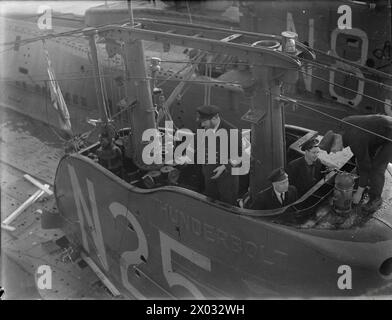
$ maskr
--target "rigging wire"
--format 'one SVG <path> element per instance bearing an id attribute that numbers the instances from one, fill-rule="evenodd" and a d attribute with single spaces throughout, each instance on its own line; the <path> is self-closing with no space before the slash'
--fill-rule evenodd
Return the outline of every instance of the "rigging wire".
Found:
<path id="1" fill-rule="evenodd" d="M 316 109 L 306 105 L 300 102 L 296 99 L 291 98 L 283 95 L 278 95 L 270 94 L 273 96 L 282 100 L 286 101 L 291 102 L 299 106 L 310 110 L 335 120 L 346 125 L 348 125 L 373 135 L 388 141 L 392 143 L 392 139 L 382 135 L 376 133 L 367 129 L 338 118 L 329 114 Z M 312 104 L 315 105 L 317 104 Z"/>
<path id="2" fill-rule="evenodd" d="M 272 94 L 270 90 L 268 89 L 262 88 L 261 90 L 267 93 L 271 96 L 277 98 L 281 100 L 293 103 L 299 106 L 303 107 L 312 111 L 318 113 L 335 120 L 346 125 L 348 125 L 356 128 L 365 132 L 373 135 L 388 141 L 392 143 L 392 139 L 388 137 L 381 135 L 362 127 L 356 125 L 346 121 L 338 118 L 329 114 L 311 107 L 304 104 L 298 101 L 298 99 L 291 98 L 287 96 L 280 94 L 281 95 Z M 232 123 L 228 123 L 231 125 L 235 128 L 240 129 Z M 306 102 L 305 102 L 313 105 L 317 105 L 316 103 Z"/>
<path id="3" fill-rule="evenodd" d="M 53 38 L 61 37 L 65 37 L 69 35 L 72 35 L 82 33 L 85 28 L 80 28 L 78 29 L 74 29 L 74 30 L 57 33 L 49 34 L 31 38 L 23 39 L 16 41 L 6 42 L 0 43 L 0 46 L 9 46 L 20 45 L 20 46 L 29 44 L 30 43 Z"/>
<path id="4" fill-rule="evenodd" d="M 348 71 L 336 68 L 328 65 L 324 65 L 304 58 L 298 57 L 296 58 L 300 60 L 313 65 L 317 68 L 326 70 L 331 71 L 339 72 L 340 73 L 345 74 L 350 77 L 355 78 L 361 81 L 368 82 L 374 84 L 374 85 L 383 87 L 389 91 L 392 91 L 392 86 L 367 78 L 363 78 L 356 75 Z M 229 66 L 231 65 L 236 66 L 242 65 L 247 66 L 251 65 L 256 66 L 262 66 L 259 64 L 253 64 L 238 62 L 228 62 L 223 64 Z M 161 62 L 174 63 L 187 63 L 187 61 L 166 60 L 162 60 Z M 210 64 L 215 65 L 222 65 L 222 63 L 220 62 L 210 62 Z M 200 64 L 205 64 L 208 62 L 200 62 Z"/>
<path id="5" fill-rule="evenodd" d="M 383 77 L 387 78 L 392 79 L 392 75 L 382 72 L 366 66 L 361 65 L 355 62 L 342 58 L 338 56 L 333 56 L 321 50 L 310 47 L 297 40 L 296 42 L 309 50 L 323 55 L 331 59 L 337 60 L 353 66 L 355 67 L 364 69 L 372 73 L 375 73 Z M 31 38 L 16 41 L 6 42 L 0 43 L 0 46 L 13 45 L 17 44 L 22 45 L 40 40 L 53 38 L 66 36 L 80 33 L 84 33 L 83 32 L 85 28 L 84 27 L 68 31 L 52 34 Z M 257 35 L 262 36 L 268 36 L 270 37 L 275 35 L 264 34 L 262 33 L 257 33 Z M 97 30 L 103 27 L 107 26 L 107 24 L 103 24 L 96 27 Z M 278 36 L 274 37 L 278 39 L 282 37 Z M 187 3 L 188 6 L 188 0 Z"/>
<path id="6" fill-rule="evenodd" d="M 318 68 L 333 71 L 340 72 L 346 74 L 352 78 L 358 79 L 358 81 L 363 81 L 368 82 L 380 87 L 384 87 L 387 91 L 392 91 L 392 86 L 387 85 L 368 78 L 362 78 L 355 75 L 349 72 L 322 65 L 314 62 L 310 62 L 305 59 L 301 59 L 314 65 Z M 164 60 L 160 62 L 180 63 L 184 63 L 188 64 L 179 70 L 170 75 L 169 77 L 158 84 L 158 88 L 187 68 L 192 61 L 182 61 L 168 60 Z M 318 77 L 305 71 L 300 70 L 298 71 L 307 75 L 328 83 L 331 84 L 335 84 L 325 79 L 318 78 Z M 68 74 L 79 74 L 79 71 L 75 71 L 73 72 L 62 72 L 57 74 L 63 75 Z M 250 65 L 247 63 L 225 63 L 225 65 Z M 85 78 L 58 78 L 58 80 L 74 80 L 83 79 Z M 221 65 L 221 63 L 205 62 L 202 61 L 198 64 L 212 64 Z M 84 69 L 85 72 L 91 71 L 93 69 Z M 40 79 L 33 79 L 36 81 L 43 81 Z M 109 74 L 107 74 L 103 77 L 112 76 Z M 252 64 L 255 66 L 260 66 L 260 64 Z M 8 81 L 3 79 L 0 79 L 0 81 Z M 11 79 L 9 81 L 14 81 L 17 79 Z M 12 48 L 3 51 L 13 50 Z M 352 89 L 347 88 L 348 91 Z M 24 79 L 20 79 L 21 82 Z M 337 83 L 336 86 L 340 86 Z M 35 77 L 34 75 L 30 77 Z M 362 95 L 368 97 L 370 96 Z M 346 87 L 342 88 L 345 89 Z"/>
<path id="7" fill-rule="evenodd" d="M 192 60 L 188 61 L 186 65 L 176 72 L 172 73 L 169 77 L 158 84 L 157 86 L 160 87 L 166 83 L 166 81 L 170 81 L 174 77 L 183 71 L 190 66 L 193 62 L 191 61 Z"/>
<path id="8" fill-rule="evenodd" d="M 38 41 L 43 39 L 47 39 L 59 37 L 63 37 L 80 33 L 83 33 L 84 28 L 80 28 L 74 30 L 41 36 L 17 41 L 8 42 L 0 44 L 0 46 L 11 45 L 16 45 L 14 44 L 22 45 L 29 44 L 27 43 Z M 384 87 L 387 89 L 392 90 L 392 87 L 367 78 L 362 78 L 344 70 L 339 69 L 329 66 L 324 66 L 321 64 L 301 57 L 297 57 L 298 59 L 307 63 L 312 64 L 319 68 L 342 73 L 359 80 L 368 82 L 380 86 Z M 332 56 L 320 50 L 312 48 L 302 43 L 299 43 L 303 46 L 307 48 L 312 51 L 316 52 L 328 57 L 328 58 L 343 62 L 356 67 L 365 69 L 370 72 L 389 79 L 392 79 L 391 75 L 379 71 L 366 66 L 360 65 L 354 62 L 336 56 Z M 13 49 L 12 47 L 0 52 L 0 54 L 9 50 Z M 97 29 L 106 26 L 106 23 L 97 27 Z M 75 37 L 84 38 L 83 34 Z M 161 62 L 170 62 L 168 60 Z M 230 65 L 231 63 L 227 63 L 226 65 Z M 237 65 L 240 63 L 232 63 Z M 201 63 L 207 63 L 206 61 Z"/>
<path id="9" fill-rule="evenodd" d="M 302 70 L 292 69 L 305 74 L 319 80 L 338 87 L 369 99 L 380 103 L 387 106 L 392 107 L 392 104 L 374 97 L 356 91 L 347 87 L 334 83 L 330 82 L 330 81 L 317 76 L 308 74 L 307 72 Z M 216 82 L 207 80 L 193 80 L 175 79 L 171 79 L 167 78 L 162 82 L 158 85 L 160 86 L 168 81 L 182 82 L 193 83 L 206 84 L 206 85 L 210 84 L 211 86 L 216 85 L 216 86 L 223 85 L 229 85 L 241 87 L 238 83 L 234 82 L 221 81 L 217 80 Z M 83 76 L 85 77 L 61 78 L 57 78 L 56 81 L 77 80 L 90 79 L 94 76 Z M 129 77 L 126 79 L 135 79 L 150 80 L 154 79 L 151 77 Z M 0 79 L 0 83 L 2 81 L 6 82 L 10 82 L 17 81 L 14 79 Z M 113 77 L 113 74 L 106 74 L 100 76 L 103 78 L 108 77 Z M 51 81 L 53 80 L 47 79 L 33 79 L 36 81 Z"/>
<path id="10" fill-rule="evenodd" d="M 346 75 L 352 78 L 354 78 L 360 81 L 363 81 L 375 84 L 376 85 L 381 87 L 385 87 L 387 90 L 392 91 L 392 86 L 387 85 L 383 83 L 375 81 L 375 80 L 367 78 L 363 78 L 356 75 L 355 74 L 348 71 L 327 65 L 324 65 L 320 63 L 303 58 L 299 57 L 297 57 L 298 59 L 307 63 L 308 64 L 314 65 L 316 68 L 331 71 L 338 72 Z"/>
<path id="11" fill-rule="evenodd" d="M 22 45 L 40 40 L 77 34 L 83 32 L 84 28 L 74 30 L 65 32 L 61 32 L 56 34 L 51 34 L 38 37 L 5 43 L 0 44 L 0 45 L 4 46 L 9 45 L 16 45 L 14 44 Z M 392 76 L 387 74 L 370 68 L 366 66 L 359 65 L 348 60 L 335 56 L 331 56 L 324 52 L 307 46 L 300 43 L 306 47 L 310 50 L 327 56 L 332 59 L 339 60 L 346 63 L 369 71 L 387 78 L 392 79 Z M 321 65 L 303 58 L 298 58 L 301 60 L 305 60 L 306 63 L 313 64 L 317 67 L 326 69 L 330 68 L 330 70 L 337 71 L 335 68 Z M 383 101 L 373 97 L 364 94 L 360 94 L 360 95 L 378 102 L 391 106 Z M 181 80 L 186 82 L 201 83 L 211 83 L 211 81 L 185 80 Z M 349 91 L 359 94 L 357 92 L 351 89 L 344 86 L 339 85 L 335 83 L 336 86 Z M 322 78 L 312 75 L 312 77 L 331 84 L 331 82 Z M 65 80 L 71 80 L 91 78 L 92 77 L 79 77 L 75 78 L 62 79 Z M 342 121 L 342 120 L 319 111 L 315 111 L 335 119 L 335 120 Z M 14 49 L 12 48 L 6 48 L 3 52 Z M 301 104 L 297 104 L 306 108 L 311 108 Z M 225 83 L 220 82 L 216 82 L 217 85 Z M 308 73 L 304 71 L 298 70 L 304 73 L 308 75 Z M 43 81 L 51 81 L 47 79 L 43 79 Z M 234 83 L 225 82 L 228 84 L 236 84 Z M 169 81 L 172 79 L 165 79 L 165 81 Z M 177 79 L 176 79 L 172 81 L 182 81 Z M 148 77 L 142 79 L 152 79 Z M 366 81 L 366 79 L 361 79 L 361 81 Z M 107 75 L 102 75 L 103 78 Z M 136 77 L 130 77 L 132 79 Z M 376 83 L 379 85 L 381 83 Z"/>
<path id="12" fill-rule="evenodd" d="M 329 54 L 321 50 L 313 48 L 310 47 L 297 40 L 296 42 L 298 43 L 302 46 L 306 48 L 311 51 L 318 53 L 327 57 L 344 63 L 360 69 L 364 69 L 371 73 L 373 73 L 385 78 L 391 79 L 392 81 L 392 75 L 386 73 L 367 66 L 361 65 L 357 63 L 343 58 L 338 56 L 332 56 Z"/>
<path id="13" fill-rule="evenodd" d="M 215 85 L 225 85 L 225 84 L 234 86 L 238 87 L 240 86 L 238 83 L 234 82 L 223 81 L 215 80 L 217 81 L 205 80 L 187 80 L 179 78 L 177 79 L 165 79 L 165 81 L 185 82 L 194 83 L 206 84 Z M 91 79 L 95 77 L 93 76 L 84 76 L 84 77 L 62 78 L 58 78 L 54 80 L 46 79 L 33 79 L 36 81 L 59 81 L 76 80 Z M 153 80 L 153 78 L 151 77 L 137 77 L 131 76 L 126 78 L 129 80 L 135 79 L 138 80 Z M 14 79 L 0 78 L 0 82 L 8 82 L 19 81 L 22 79 Z M 111 74 L 105 74 L 107 75 L 102 75 L 100 76 L 104 78 L 109 77 L 113 77 L 113 75 Z"/>
<path id="14" fill-rule="evenodd" d="M 298 70 L 298 72 L 303 73 L 314 78 L 326 83 L 331 84 L 344 90 L 346 90 L 361 96 L 380 103 L 384 105 L 392 107 L 392 104 L 388 103 L 387 102 L 374 97 L 368 95 L 363 93 L 360 93 L 354 90 L 344 86 L 338 84 L 317 76 L 308 74 L 307 72 L 302 70 Z"/>
<path id="15" fill-rule="evenodd" d="M 347 87 L 334 83 L 330 82 L 330 81 L 314 75 L 300 69 L 298 71 L 311 77 L 327 83 L 332 84 L 344 90 L 346 90 L 383 104 L 392 107 L 392 104 L 389 104 L 386 102 L 376 98 L 356 91 Z M 189 65 L 185 65 L 181 70 L 176 73 L 173 73 L 171 76 L 160 83 L 159 86 L 163 85 L 167 81 L 180 81 L 177 79 L 170 79 L 180 72 L 185 69 Z M 61 81 L 64 80 L 79 80 L 91 78 L 94 76 L 84 76 L 86 77 L 62 78 L 64 79 L 58 78 L 57 80 Z M 185 82 L 202 83 L 206 84 L 211 83 L 211 81 L 189 80 L 184 80 Z M 216 82 L 217 85 L 224 84 L 239 85 L 234 82 L 230 83 L 231 82 Z M 211 66 L 208 61 L 202 63 L 206 65 L 206 72 Z M 101 75 L 101 77 L 109 77 L 113 75 Z M 48 79 L 35 79 L 35 81 L 39 81 L 43 80 L 44 81 Z M 14 80 L 8 80 L 0 79 L 0 81 L 16 81 Z M 148 77 L 143 79 L 147 80 L 151 80 L 152 78 Z M 130 77 L 130 79 L 137 79 L 134 77 Z M 208 95 L 208 92 L 206 88 L 206 95 Z M 192 61 L 188 61 L 188 64 L 193 62 Z"/>
<path id="16" fill-rule="evenodd" d="M 4 53 L 8 51 L 14 50 L 14 48 L 12 47 L 10 48 L 8 48 L 2 51 L 0 51 L 0 54 Z"/>
<path id="17" fill-rule="evenodd" d="M 186 0 L 187 10 L 190 23 L 191 24 L 193 24 L 191 12 L 189 4 L 189 2 L 190 1 Z"/>

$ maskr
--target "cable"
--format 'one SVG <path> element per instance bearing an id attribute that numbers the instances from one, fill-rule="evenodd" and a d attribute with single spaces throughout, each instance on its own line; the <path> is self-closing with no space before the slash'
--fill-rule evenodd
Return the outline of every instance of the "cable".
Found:
<path id="1" fill-rule="evenodd" d="M 343 89 L 354 93 L 358 95 L 362 96 L 371 100 L 378 102 L 387 106 L 388 106 L 392 107 L 392 104 L 386 102 L 371 96 L 361 93 L 358 92 L 354 90 L 338 84 L 330 82 L 330 81 L 320 77 L 314 75 L 310 75 L 312 77 L 319 80 Z M 306 71 L 300 70 L 298 70 L 299 72 L 309 75 Z"/>
<path id="2" fill-rule="evenodd" d="M 297 105 L 318 113 L 335 120 L 339 122 L 356 128 L 373 135 L 388 141 L 392 143 L 392 139 L 382 135 L 376 133 L 364 128 L 351 123 L 338 118 L 331 115 L 323 112 L 301 103 L 296 99 L 290 98 L 286 96 L 280 95 L 272 95 L 274 96 L 281 99 L 286 101 L 291 102 Z"/>
<path id="3" fill-rule="evenodd" d="M 329 66 L 329 65 L 326 66 L 319 63 L 302 58 L 298 57 L 299 60 L 304 61 L 309 64 L 313 65 L 317 68 L 325 70 L 339 72 L 347 75 L 352 78 L 358 79 L 358 80 L 367 82 L 375 84 L 375 85 L 384 87 L 388 90 L 392 91 L 392 86 L 387 85 L 368 78 L 362 78 L 354 74 L 344 70 Z"/>
<path id="4" fill-rule="evenodd" d="M 342 70 L 328 66 L 324 66 L 316 62 L 308 60 L 303 58 L 297 57 L 298 59 L 307 63 L 312 64 L 319 68 L 326 69 L 332 71 L 343 73 L 359 80 L 368 82 L 380 86 L 392 91 L 392 87 L 378 82 L 367 78 L 362 78 L 343 70 Z M 55 34 L 48 35 L 12 42 L 4 43 L 1 45 L 9 45 L 19 43 L 17 44 L 21 45 L 40 40 L 47 38 L 62 37 L 79 33 L 83 32 L 82 28 L 74 30 Z M 350 61 L 344 59 L 339 57 L 331 56 L 324 52 L 307 46 L 301 43 L 299 43 L 309 49 L 327 56 L 332 59 L 338 60 L 346 62 L 350 62 Z M 388 77 L 392 78 L 392 77 L 384 73 L 376 72 L 372 69 L 368 67 L 364 68 L 374 73 L 379 73 Z M 365 67 L 352 62 L 351 65 L 354 65 L 359 68 Z M 8 50 L 12 50 L 12 47 L 3 51 L 4 52 Z M 99 29 L 99 27 L 106 25 L 102 25 L 96 28 Z M 82 35 L 77 37 L 83 37 Z M 200 62 L 203 63 L 208 63 L 206 62 Z M 217 64 L 222 64 L 220 63 L 214 63 Z M 230 63 L 225 64 L 229 65 Z"/>
<path id="5" fill-rule="evenodd" d="M 361 68 L 385 78 L 391 79 L 392 81 L 392 75 L 382 72 L 366 66 L 358 64 L 358 63 L 342 58 L 338 56 L 332 56 L 329 54 L 325 52 L 318 49 L 312 48 L 302 43 L 303 42 L 295 41 L 309 50 L 323 55 L 331 59 L 334 59 L 345 63 L 346 64 L 353 66 L 357 68 L 362 69 Z"/>
<path id="6" fill-rule="evenodd" d="M 350 77 L 355 78 L 361 81 L 368 82 L 378 86 L 384 87 L 388 90 L 392 91 L 392 86 L 387 85 L 368 78 L 364 78 L 354 75 L 356 74 L 351 73 L 348 71 L 336 68 L 329 65 L 323 65 L 320 63 L 315 62 L 304 58 L 298 57 L 296 57 L 300 60 L 313 65 L 317 68 L 341 73 L 348 75 Z M 244 65 L 249 66 L 250 64 L 249 63 L 233 62 L 222 63 L 220 62 L 211 62 L 208 64 L 217 65 L 231 65 L 235 66 Z M 161 62 L 174 63 L 188 63 L 187 61 L 165 60 L 161 60 Z M 254 66 L 262 66 L 259 64 L 251 64 Z M 207 64 L 207 62 L 200 62 L 200 64 Z"/>
<path id="7" fill-rule="evenodd" d="M 189 20 L 191 25 L 192 23 L 193 25 L 192 18 L 190 7 L 188 1 L 189 0 L 185 0 L 186 2 L 188 14 Z"/>
<path id="8" fill-rule="evenodd" d="M 14 50 L 14 48 L 12 47 L 10 48 L 8 48 L 2 51 L 0 51 L 0 55 L 1 54 L 8 51 Z"/>
<path id="9" fill-rule="evenodd" d="M 329 66 L 330 65 L 325 65 L 325 66 L 319 63 L 302 58 L 298 57 L 296 57 L 300 60 L 313 65 L 317 68 L 330 71 L 338 72 L 347 75 L 351 78 L 354 78 L 360 81 L 368 82 L 380 87 L 384 87 L 387 91 L 392 91 L 392 86 L 387 85 L 383 83 L 367 78 L 363 78 L 356 75 L 347 71 Z M 249 66 L 249 63 L 245 63 L 233 62 L 234 63 L 227 62 L 229 63 L 224 63 L 224 65 L 231 65 L 236 66 L 241 65 L 245 65 Z M 162 60 L 161 62 L 174 63 L 187 63 L 187 61 Z M 222 63 L 218 62 L 212 62 L 208 64 L 217 65 L 222 65 Z M 254 66 L 262 66 L 259 64 L 251 64 Z M 207 62 L 200 62 L 200 64 L 207 64 Z"/>
<path id="10" fill-rule="evenodd" d="M 356 128 L 383 139 L 392 142 L 392 139 L 382 135 L 376 133 L 369 130 L 356 125 L 338 118 L 313 108 L 305 105 L 301 103 L 296 99 L 291 98 L 283 95 L 280 95 L 272 94 L 270 90 L 262 88 L 264 89 L 260 89 L 265 92 L 274 97 L 291 102 L 295 104 L 308 109 L 325 116 L 333 119 L 344 124 L 349 125 Z M 233 127 L 234 127 L 238 129 L 237 127 L 233 125 Z M 228 123 L 231 125 L 233 124 Z"/>
<path id="11" fill-rule="evenodd" d="M 0 43 L 0 46 L 6 46 L 10 45 L 14 46 L 16 44 L 21 45 L 25 45 L 29 43 L 35 42 L 48 39 L 60 37 L 64 37 L 70 35 L 81 33 L 83 33 L 84 28 L 80 28 L 70 31 L 62 32 L 58 33 L 41 36 L 38 37 L 25 39 L 17 41 L 7 42 Z"/>
<path id="12" fill-rule="evenodd" d="M 14 42 L 3 43 L 2 45 L 11 45 L 17 43 L 20 45 L 26 44 L 30 42 L 34 42 L 40 40 L 47 39 L 64 36 L 71 35 L 83 32 L 83 29 L 77 29 L 75 30 L 47 35 L 34 38 L 27 39 Z M 313 51 L 321 53 L 330 57 L 337 60 L 343 61 L 348 64 L 358 66 L 356 67 L 367 69 L 373 72 L 370 68 L 359 65 L 338 57 L 332 57 L 325 53 L 319 50 L 311 48 L 305 45 L 303 45 Z M 184 80 L 178 79 L 180 80 L 175 79 L 174 81 L 180 81 L 198 83 L 214 83 L 210 81 Z M 366 97 L 375 101 L 391 106 L 390 104 L 386 104 L 385 102 L 373 97 L 363 94 L 359 95 Z M 337 84 L 333 84 L 336 86 L 355 93 L 359 94 L 355 91 L 346 87 Z M 80 77 L 76 78 L 69 78 L 63 80 L 79 80 L 88 78 L 92 77 Z M 331 84 L 331 82 L 317 76 L 311 75 L 312 77 Z M 390 76 L 381 72 L 375 72 L 385 76 L 392 79 L 392 76 Z M 307 63 L 312 63 L 311 61 L 302 58 L 298 58 L 301 59 L 306 60 Z M 217 82 L 216 85 L 225 84 L 221 82 Z M 130 77 L 126 79 L 137 79 L 134 77 Z M 151 79 L 150 77 L 144 78 L 141 79 Z M 9 48 L 5 50 L 10 50 L 13 48 Z M 164 80 L 169 82 L 169 79 Z M 227 83 L 228 84 L 236 84 L 234 83 Z M 307 73 L 300 70 L 300 72 Z M 323 68 L 329 68 L 324 66 Z M 49 81 L 46 78 L 45 81 Z M 361 79 L 362 82 L 365 79 Z M 318 63 L 314 63 L 316 65 Z"/>
<path id="13" fill-rule="evenodd" d="M 194 80 L 174 79 L 166 79 L 165 81 L 185 82 L 194 83 L 207 84 L 220 86 L 218 85 L 230 85 L 238 87 L 240 87 L 239 83 L 233 82 L 222 81 L 216 80 L 217 81 L 199 80 Z M 84 76 L 86 77 L 64 78 L 58 78 L 54 80 L 46 79 L 35 79 L 35 81 L 56 81 L 77 80 L 90 79 L 94 77 L 92 76 Z M 153 78 L 151 77 L 127 77 L 127 80 L 139 79 L 144 80 L 153 80 Z M 20 80 L 14 79 L 1 79 L 0 77 L 0 81 L 7 82 L 19 81 Z M 114 75 L 103 75 L 100 77 L 111 77 Z"/>
<path id="14" fill-rule="evenodd" d="M 240 86 L 237 82 L 226 82 L 217 80 L 216 82 L 212 81 L 202 80 L 194 80 L 172 79 L 168 78 L 158 84 L 159 86 L 163 85 L 165 82 L 170 81 L 205 84 L 216 85 L 227 85 Z M 371 96 L 362 93 L 358 93 L 358 92 L 354 90 L 338 84 L 330 82 L 330 81 L 314 75 L 312 73 L 311 77 L 346 90 L 362 96 L 369 99 L 380 103 L 384 105 L 392 107 L 392 105 L 386 102 Z M 64 78 L 58 78 L 54 81 L 77 80 L 90 79 L 94 76 L 84 76 L 86 77 Z M 127 77 L 128 80 L 132 79 L 153 80 L 153 77 Z M 0 77 L 0 81 L 8 82 L 19 81 L 14 79 L 1 79 Z M 309 76 L 307 72 L 302 70 L 292 69 L 305 74 Z M 33 79 L 36 81 L 52 81 L 48 79 Z M 100 76 L 104 78 L 107 77 L 112 77 L 112 74 L 108 74 Z M 171 77 L 175 76 L 174 73 Z"/>
<path id="15" fill-rule="evenodd" d="M 297 41 L 300 45 L 310 50 L 328 57 L 345 63 L 356 67 L 364 69 L 372 73 L 374 73 L 387 78 L 392 79 L 392 76 L 366 66 L 360 65 L 356 63 L 337 56 L 332 56 L 327 53 L 317 49 L 308 46 L 298 41 Z M 58 37 L 62 37 L 79 33 L 83 33 L 84 28 L 80 28 L 74 30 L 52 34 L 22 40 L 2 43 L 1 42 L 0 46 L 13 45 L 17 43 L 20 45 L 23 45 L 31 42 Z M 257 33 L 258 36 L 266 36 L 274 38 L 280 38 L 279 36 L 269 35 L 270 34 Z M 98 31 L 102 27 L 108 26 L 106 24 L 95 27 Z M 214 28 L 218 30 L 227 31 L 227 30 L 219 28 Z M 199 26 L 205 28 L 205 26 Z M 160 23 L 165 23 L 164 21 Z"/>
<path id="16" fill-rule="evenodd" d="M 176 72 L 170 75 L 169 77 L 158 84 L 158 87 L 160 87 L 168 81 L 169 81 L 174 77 L 186 69 L 189 65 L 193 63 L 192 61 L 188 61 L 187 65 L 186 65 L 182 68 Z"/>

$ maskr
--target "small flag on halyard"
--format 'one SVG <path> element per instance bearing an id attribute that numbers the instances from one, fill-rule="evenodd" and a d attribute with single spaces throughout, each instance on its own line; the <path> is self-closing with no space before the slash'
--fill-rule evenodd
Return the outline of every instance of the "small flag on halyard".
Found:
<path id="1" fill-rule="evenodd" d="M 48 66 L 47 70 L 49 78 L 48 84 L 50 89 L 50 94 L 51 100 L 53 107 L 57 110 L 59 117 L 60 125 L 63 130 L 72 135 L 72 131 L 69 113 L 63 96 L 59 85 L 55 77 L 54 71 L 52 67 L 48 52 L 45 45 L 45 41 L 43 39 L 43 47 Z"/>

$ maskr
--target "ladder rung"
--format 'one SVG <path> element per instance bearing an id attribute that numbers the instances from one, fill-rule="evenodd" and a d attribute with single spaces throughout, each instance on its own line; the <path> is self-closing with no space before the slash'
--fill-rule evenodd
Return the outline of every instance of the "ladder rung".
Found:
<path id="1" fill-rule="evenodd" d="M 220 40 L 224 42 L 229 42 L 234 40 L 242 36 L 242 34 L 233 34 L 223 39 Z"/>

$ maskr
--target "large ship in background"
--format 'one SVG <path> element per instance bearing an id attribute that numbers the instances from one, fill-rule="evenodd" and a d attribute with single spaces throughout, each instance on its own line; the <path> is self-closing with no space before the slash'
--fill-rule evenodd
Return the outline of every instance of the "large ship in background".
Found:
<path id="1" fill-rule="evenodd" d="M 145 1 L 133 2 L 135 19 L 149 18 L 171 21 L 185 22 L 259 33 L 279 34 L 279 30 L 287 29 L 296 32 L 300 41 L 314 49 L 317 57 L 316 63 L 305 64 L 300 73 L 300 83 L 289 93 L 294 97 L 310 102 L 320 111 L 339 118 L 353 114 L 382 113 L 391 115 L 391 7 L 386 0 L 369 2 L 347 1 L 201 1 L 157 2 L 157 6 Z M 1 74 L 1 104 L 59 128 L 57 112 L 50 106 L 46 61 L 42 41 L 22 42 L 28 39 L 39 37 L 47 33 L 39 29 L 37 23 L 38 15 L 23 15 L 14 13 L 1 18 L 3 27 L 2 42 L 16 42 L 12 45 L 5 46 L 1 56 L 3 63 Z M 79 34 L 46 40 L 46 46 L 71 116 L 71 121 L 74 132 L 79 133 L 91 129 L 88 119 L 98 118 L 97 101 L 87 41 Z M 229 116 L 228 120 L 242 128 L 246 124 L 239 119 L 248 111 L 249 101 L 230 84 L 243 84 L 249 80 L 249 72 L 239 64 L 222 55 L 212 62 L 213 67 L 208 79 L 212 82 L 211 101 L 224 106 L 229 110 L 235 105 L 239 106 L 234 118 Z M 55 13 L 52 21 L 54 34 L 94 26 L 127 20 L 129 14 L 126 2 L 110 2 L 86 10 L 85 16 Z M 164 91 L 171 92 L 183 75 L 184 64 L 170 63 L 177 58 L 187 61 L 190 57 L 182 52 L 176 52 L 176 47 L 166 48 L 146 45 L 147 59 L 157 57 L 162 59 L 161 70 L 156 77 L 165 83 L 162 87 Z M 120 70 L 123 63 L 115 56 L 110 58 L 102 46 L 97 45 L 104 65 L 107 104 L 112 115 L 121 111 L 124 94 Z M 172 111 L 180 123 L 185 110 L 193 109 L 202 104 L 206 77 L 205 69 L 202 64 L 198 71 L 202 81 L 186 87 L 178 96 Z M 288 123 L 295 125 L 306 125 L 310 119 L 312 128 L 324 133 L 334 125 L 329 118 L 304 108 L 289 106 L 285 109 Z M 352 7 L 352 29 L 339 29 L 337 23 L 339 16 L 338 9 L 343 3 Z M 126 112 L 119 116 L 117 120 L 126 118 Z M 327 66 L 317 65 L 317 61 Z M 219 79 L 221 84 L 213 83 Z"/>
<path id="2" fill-rule="evenodd" d="M 276 34 L 281 26 L 285 25 L 287 29 L 298 33 L 300 41 L 315 49 L 318 61 L 333 67 L 336 71 L 315 66 L 308 70 L 302 79 L 302 91 L 311 93 L 320 98 L 336 101 L 343 105 L 346 113 L 384 113 L 392 116 L 391 105 L 392 94 L 391 90 L 392 72 L 391 29 L 392 11 L 390 1 L 383 1 L 240 1 L 240 25 L 242 29 L 258 32 L 266 31 Z M 339 7 L 344 5 L 350 8 L 352 16 L 352 22 L 351 29 L 340 29 L 337 22 L 343 11 L 339 11 Z M 375 80 L 367 82 L 360 79 Z M 376 97 L 377 101 L 369 98 Z M 338 72 L 340 70 L 348 73 Z"/>

